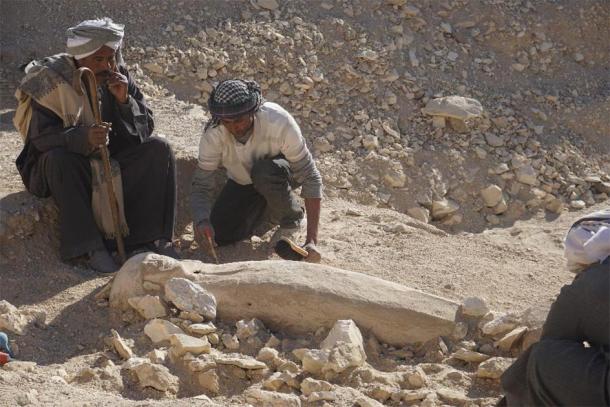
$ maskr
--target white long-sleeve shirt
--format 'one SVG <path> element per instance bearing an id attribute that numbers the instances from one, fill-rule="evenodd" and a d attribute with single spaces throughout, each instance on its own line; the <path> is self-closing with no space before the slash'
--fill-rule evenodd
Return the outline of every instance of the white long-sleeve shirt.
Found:
<path id="1" fill-rule="evenodd" d="M 192 185 L 191 204 L 195 222 L 208 218 L 211 207 L 211 193 L 213 186 L 212 172 L 221 167 L 225 168 L 230 179 L 241 185 L 247 185 L 252 183 L 250 172 L 255 161 L 276 156 L 282 153 L 290 165 L 293 179 L 297 184 L 302 185 L 301 195 L 305 198 L 321 198 L 322 190 L 321 178 L 296 121 L 287 111 L 277 104 L 266 101 L 255 114 L 252 133 L 246 143 L 241 143 L 222 125 L 205 130 L 200 140 L 198 162 L 198 167 L 195 172 Z"/>

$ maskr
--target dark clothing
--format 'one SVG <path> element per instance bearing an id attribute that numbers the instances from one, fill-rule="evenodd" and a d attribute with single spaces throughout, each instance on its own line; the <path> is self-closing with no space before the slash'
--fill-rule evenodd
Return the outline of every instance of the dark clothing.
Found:
<path id="1" fill-rule="evenodd" d="M 125 215 L 131 233 L 124 239 L 126 246 L 146 243 L 159 239 L 172 240 L 175 217 L 176 186 L 175 161 L 171 148 L 165 140 L 151 136 L 154 127 L 152 113 L 145 105 L 142 94 L 128 75 L 128 103 L 120 105 L 105 87 L 100 90 L 102 121 L 113 123 L 108 145 L 111 156 L 121 166 Z M 64 128 L 62 120 L 51 111 L 32 101 L 33 112 L 26 145 L 17 160 L 17 165 L 27 190 L 40 197 L 53 196 L 59 208 L 60 216 L 61 258 L 66 259 L 73 258 L 104 247 L 105 242 L 95 223 L 91 207 L 91 170 L 88 156 L 92 152 L 87 140 L 88 126 Z"/>
<path id="2" fill-rule="evenodd" d="M 544 325 L 541 340 L 528 349 L 502 376 L 502 387 L 506 391 L 507 406 L 601 406 L 610 404 L 610 301 L 610 261 L 602 264 L 593 265 L 579 274 L 571 284 L 563 287 L 557 299 L 553 304 Z M 587 348 L 583 344 L 584 340 L 591 346 Z"/>
<path id="3" fill-rule="evenodd" d="M 286 227 L 295 227 L 304 215 L 304 211 L 293 192 L 291 186 L 290 166 L 287 160 L 277 157 L 272 159 L 260 160 L 254 164 L 251 172 L 252 184 L 246 185 L 241 185 L 229 179 L 217 199 L 212 209 L 210 221 L 215 231 L 215 240 L 220 245 L 227 245 L 252 236 L 255 227 L 266 217 L 273 223 Z"/>

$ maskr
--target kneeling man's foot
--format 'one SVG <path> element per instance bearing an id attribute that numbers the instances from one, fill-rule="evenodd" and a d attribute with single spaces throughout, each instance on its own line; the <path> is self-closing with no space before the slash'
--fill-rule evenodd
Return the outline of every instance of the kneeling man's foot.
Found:
<path id="1" fill-rule="evenodd" d="M 120 267 L 116 263 L 106 249 L 95 250 L 90 256 L 89 259 L 89 266 L 97 272 L 106 274 L 110 273 L 114 273 L 118 271 Z"/>
<path id="2" fill-rule="evenodd" d="M 176 250 L 173 244 L 173 242 L 166 239 L 160 239 L 155 243 L 153 243 L 154 247 L 154 251 L 158 254 L 174 258 L 179 260 L 181 257 Z"/>

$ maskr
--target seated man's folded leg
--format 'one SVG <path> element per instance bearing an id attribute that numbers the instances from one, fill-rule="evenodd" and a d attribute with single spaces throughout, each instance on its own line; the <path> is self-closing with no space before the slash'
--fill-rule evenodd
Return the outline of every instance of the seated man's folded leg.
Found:
<path id="1" fill-rule="evenodd" d="M 175 157 L 170 146 L 163 138 L 151 137 L 143 143 L 120 152 L 112 156 L 120 163 L 123 188 L 125 216 L 131 233 L 125 239 L 125 244 L 133 246 L 160 240 L 171 242 L 175 223 L 176 187 Z"/>
<path id="2" fill-rule="evenodd" d="M 42 175 L 45 179 L 53 197 L 59 208 L 59 225 L 61 245 L 60 250 L 61 257 L 65 260 L 91 253 L 97 250 L 105 250 L 104 243 L 93 216 L 91 205 L 91 170 L 88 157 L 70 152 L 62 148 L 55 148 L 43 154 L 38 163 Z"/>
<path id="3" fill-rule="evenodd" d="M 587 348 L 581 343 L 576 341 L 553 339 L 545 339 L 533 345 L 529 356 L 527 370 L 527 389 L 528 397 L 527 404 L 543 406 L 589 406 L 608 405 L 609 401 L 608 377 L 610 364 L 598 348 Z"/>

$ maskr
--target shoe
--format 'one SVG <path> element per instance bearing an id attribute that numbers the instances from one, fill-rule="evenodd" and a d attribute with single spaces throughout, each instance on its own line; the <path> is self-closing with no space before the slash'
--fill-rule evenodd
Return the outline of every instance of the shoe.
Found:
<path id="1" fill-rule="evenodd" d="M 285 260 L 300 261 L 307 258 L 309 254 L 305 249 L 299 246 L 295 243 L 286 237 L 281 237 L 274 247 L 275 252 L 280 257 Z"/>
<path id="2" fill-rule="evenodd" d="M 89 259 L 89 266 L 93 269 L 99 273 L 106 274 L 114 273 L 118 271 L 120 267 L 116 263 L 106 249 L 95 250 L 90 256 Z"/>
<path id="3" fill-rule="evenodd" d="M 159 239 L 154 246 L 154 251 L 158 254 L 180 260 L 181 257 L 176 250 L 172 242 L 166 239 Z"/>

